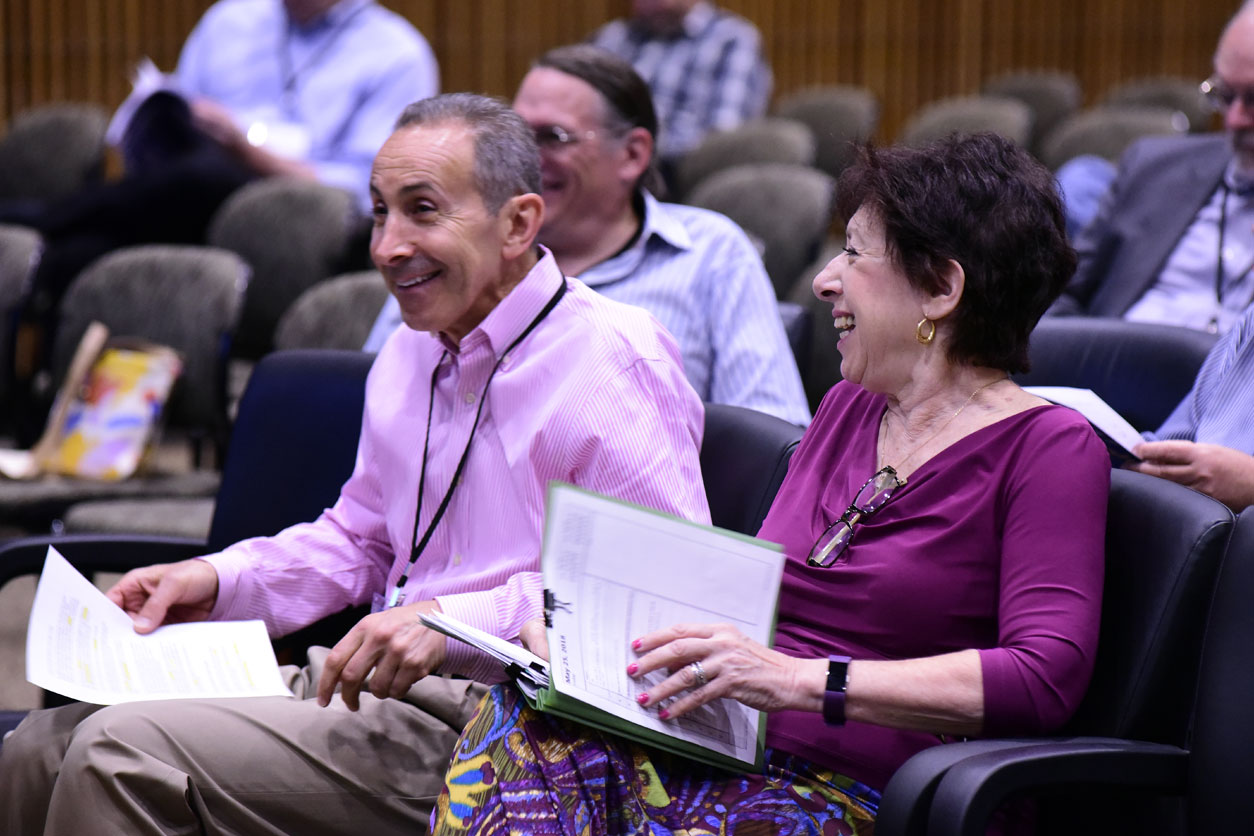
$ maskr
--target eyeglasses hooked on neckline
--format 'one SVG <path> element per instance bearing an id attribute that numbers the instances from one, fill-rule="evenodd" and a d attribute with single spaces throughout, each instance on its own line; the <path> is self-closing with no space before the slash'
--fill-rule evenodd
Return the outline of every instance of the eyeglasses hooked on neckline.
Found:
<path id="1" fill-rule="evenodd" d="M 837 563 L 847 561 L 845 555 L 854 532 L 854 526 L 869 517 L 889 500 L 895 491 L 906 483 L 900 479 L 892 466 L 885 466 L 870 477 L 857 492 L 852 502 L 839 519 L 829 525 L 816 540 L 807 558 L 807 563 L 813 567 L 828 568 Z"/>
<path id="2" fill-rule="evenodd" d="M 1248 87 L 1237 89 L 1217 75 L 1213 75 L 1199 84 L 1199 92 L 1211 108 L 1220 113 L 1227 111 L 1235 101 L 1239 99 L 1244 109 L 1254 111 L 1254 88 Z"/>
<path id="3" fill-rule="evenodd" d="M 580 132 L 574 132 L 557 125 L 540 125 L 533 128 L 535 138 L 538 148 L 552 150 L 565 147 L 594 138 L 598 135 L 596 131 L 591 130 Z"/>

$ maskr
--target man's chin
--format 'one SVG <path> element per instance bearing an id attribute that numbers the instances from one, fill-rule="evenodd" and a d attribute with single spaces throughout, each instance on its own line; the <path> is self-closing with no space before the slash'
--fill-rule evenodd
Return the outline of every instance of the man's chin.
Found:
<path id="1" fill-rule="evenodd" d="M 1236 161 L 1238 169 L 1243 173 L 1254 176 L 1254 131 L 1241 131 L 1230 134 L 1230 142 Z"/>

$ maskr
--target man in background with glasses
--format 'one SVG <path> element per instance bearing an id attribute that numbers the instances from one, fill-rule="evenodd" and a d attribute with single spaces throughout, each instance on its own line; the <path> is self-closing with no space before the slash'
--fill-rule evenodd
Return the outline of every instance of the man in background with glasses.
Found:
<path id="1" fill-rule="evenodd" d="M 520 85 L 513 108 L 533 127 L 540 148 L 545 220 L 538 240 L 553 253 L 559 267 L 607 297 L 648 309 L 678 341 L 689 381 L 704 400 L 756 409 L 801 425 L 809 424 L 810 415 L 798 370 L 782 325 L 772 285 L 760 257 L 744 232 L 729 219 L 708 210 L 659 202 L 650 191 L 657 184 L 654 155 L 657 120 L 648 88 L 627 62 L 589 45 L 561 47 L 542 55 Z M 376 351 L 400 322 L 399 308 L 391 298 L 384 306 L 364 347 Z"/>
<path id="2" fill-rule="evenodd" d="M 1254 2 L 1245 2 L 1225 28 L 1214 56 L 1214 73 L 1199 90 L 1224 118 L 1225 134 L 1147 137 L 1133 144 L 1123 155 L 1118 173 L 1094 220 L 1075 242 L 1080 260 L 1075 277 L 1050 312 L 1057 314 L 1082 314 L 1185 326 L 1218 334 L 1227 332 L 1254 298 Z"/>

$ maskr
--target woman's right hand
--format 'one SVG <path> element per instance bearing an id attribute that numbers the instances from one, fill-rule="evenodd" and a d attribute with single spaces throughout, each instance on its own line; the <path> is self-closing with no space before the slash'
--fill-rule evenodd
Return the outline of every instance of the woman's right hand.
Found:
<path id="1" fill-rule="evenodd" d="M 136 632 L 143 634 L 148 633 L 165 624 L 206 620 L 215 605 L 218 592 L 218 576 L 212 565 L 200 559 L 193 559 L 169 564 L 159 564 L 132 570 L 124 575 L 105 595 L 133 618 Z"/>

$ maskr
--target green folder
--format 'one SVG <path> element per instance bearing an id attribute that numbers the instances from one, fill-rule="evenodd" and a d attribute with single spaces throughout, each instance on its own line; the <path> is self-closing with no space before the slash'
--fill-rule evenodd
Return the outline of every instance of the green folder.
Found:
<path id="1" fill-rule="evenodd" d="M 618 716 L 589 703 L 577 696 L 559 691 L 556 685 L 556 677 L 551 675 L 549 685 L 527 699 L 533 708 L 585 724 L 606 732 L 622 736 L 649 746 L 731 771 L 759 770 L 763 767 L 766 721 L 765 713 L 757 712 L 756 746 L 753 760 L 744 760 L 697 742 L 682 739 Z M 749 544 L 770 553 L 776 562 L 776 576 L 782 575 L 783 555 L 781 546 L 736 532 L 680 519 L 669 514 L 609 497 L 605 497 L 564 483 L 550 482 L 547 505 L 552 510 L 559 494 L 579 495 L 669 521 L 666 526 L 682 531 L 699 531 L 701 537 L 715 542 L 724 538 L 728 543 Z M 549 590 L 557 526 L 546 523 L 542 559 L 546 590 L 546 621 L 549 625 L 550 650 L 556 646 L 552 617 L 554 598 Z M 764 643 L 769 645 L 773 642 L 778 604 L 778 582 L 773 589 L 753 588 L 754 597 L 771 595 L 769 623 Z M 734 573 L 726 573 L 724 577 L 727 583 L 735 582 Z M 674 723 L 683 725 L 683 717 Z"/>

